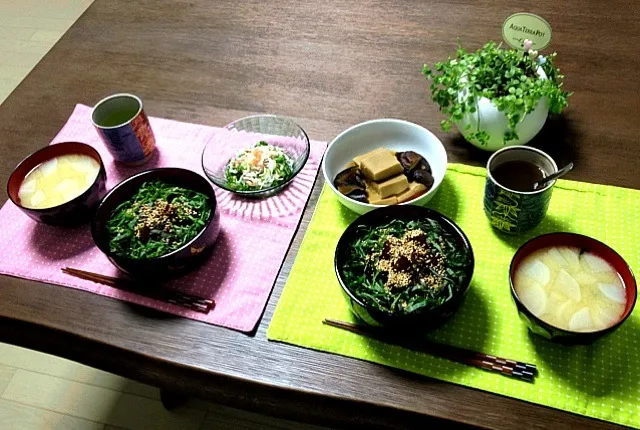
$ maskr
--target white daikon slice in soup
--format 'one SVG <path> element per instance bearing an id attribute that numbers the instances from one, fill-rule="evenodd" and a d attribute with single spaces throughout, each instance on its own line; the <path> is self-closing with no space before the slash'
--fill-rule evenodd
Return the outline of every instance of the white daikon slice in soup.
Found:
<path id="1" fill-rule="evenodd" d="M 26 175 L 19 189 L 18 196 L 22 206 L 31 209 L 45 209 L 61 205 L 79 196 L 92 186 L 99 172 L 101 166 L 94 158 L 83 154 L 66 154 L 46 161 L 37 166 Z"/>
<path id="2" fill-rule="evenodd" d="M 605 329 L 617 323 L 624 312 L 626 304 L 626 293 L 624 284 L 618 272 L 606 260 L 595 254 L 573 247 L 554 246 L 540 249 L 525 257 L 516 269 L 514 276 L 514 287 L 521 302 L 535 315 L 544 321 L 556 327 L 571 331 L 589 332 Z"/>

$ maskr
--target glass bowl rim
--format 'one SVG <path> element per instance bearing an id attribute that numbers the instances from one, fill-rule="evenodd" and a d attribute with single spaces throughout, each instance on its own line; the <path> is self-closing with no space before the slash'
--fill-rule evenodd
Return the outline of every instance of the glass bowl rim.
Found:
<path id="1" fill-rule="evenodd" d="M 258 190 L 251 190 L 247 191 L 237 190 L 230 188 L 225 184 L 211 176 L 208 172 L 205 166 L 204 155 L 215 136 L 210 139 L 205 146 L 202 152 L 201 163 L 203 171 L 206 177 L 217 186 L 229 192 L 243 196 L 255 196 L 269 193 L 289 185 L 302 170 L 308 161 L 310 154 L 310 140 L 305 130 L 297 123 L 288 117 L 274 114 L 257 114 L 243 117 L 233 121 L 222 127 L 222 129 L 231 130 L 232 126 L 242 121 L 254 118 L 264 118 L 281 119 L 294 125 L 303 135 L 306 143 L 304 152 L 302 155 L 302 162 L 299 167 L 286 182 L 266 188 Z"/>

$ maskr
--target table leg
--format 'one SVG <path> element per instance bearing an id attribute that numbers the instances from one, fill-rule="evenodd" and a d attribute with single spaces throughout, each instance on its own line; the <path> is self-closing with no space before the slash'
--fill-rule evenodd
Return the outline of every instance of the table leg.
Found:
<path id="1" fill-rule="evenodd" d="M 162 389 L 160 389 L 160 398 L 163 405 L 166 410 L 170 411 L 178 407 L 183 405 L 187 402 L 188 398 L 185 396 Z"/>

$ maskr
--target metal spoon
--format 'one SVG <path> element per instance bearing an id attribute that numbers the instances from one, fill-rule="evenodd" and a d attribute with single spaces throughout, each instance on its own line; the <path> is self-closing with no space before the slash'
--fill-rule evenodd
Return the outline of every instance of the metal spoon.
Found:
<path id="1" fill-rule="evenodd" d="M 571 162 L 559 170 L 555 173 L 550 175 L 535 183 L 533 187 L 535 191 L 536 190 L 544 186 L 548 183 L 563 176 L 571 170 L 574 166 L 573 162 Z"/>

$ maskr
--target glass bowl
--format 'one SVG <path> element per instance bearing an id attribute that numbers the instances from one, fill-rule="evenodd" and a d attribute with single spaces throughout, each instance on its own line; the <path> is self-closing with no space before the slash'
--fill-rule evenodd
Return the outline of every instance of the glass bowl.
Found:
<path id="1" fill-rule="evenodd" d="M 229 124 L 216 133 L 206 146 L 202 155 L 202 164 L 205 175 L 217 186 L 225 190 L 244 197 L 266 197 L 277 193 L 289 184 L 303 168 L 309 156 L 310 148 L 310 143 L 306 132 L 294 122 L 287 118 L 274 115 L 257 115 L 243 118 Z M 236 154 L 247 147 L 251 147 L 262 140 L 270 144 L 282 148 L 294 161 L 292 176 L 283 183 L 257 190 L 238 190 L 229 186 L 225 174 L 227 164 Z"/>

